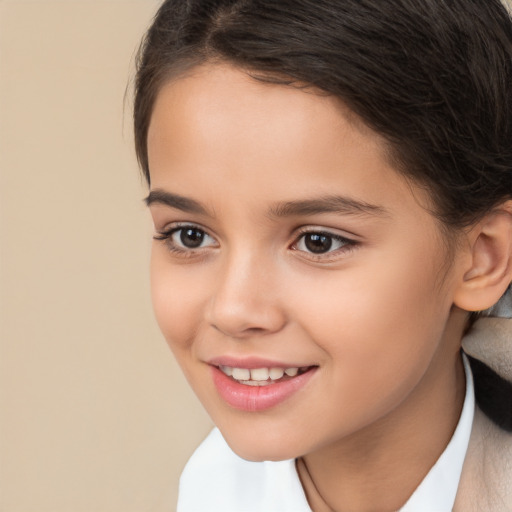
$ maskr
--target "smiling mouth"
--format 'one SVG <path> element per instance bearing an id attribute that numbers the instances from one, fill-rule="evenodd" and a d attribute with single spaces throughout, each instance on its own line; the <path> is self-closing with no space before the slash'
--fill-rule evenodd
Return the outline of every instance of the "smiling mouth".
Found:
<path id="1" fill-rule="evenodd" d="M 297 376 L 305 373 L 315 367 L 313 366 L 282 368 L 278 367 L 266 368 L 240 368 L 221 365 L 217 367 L 227 376 L 238 383 L 249 386 L 267 386 L 292 379 Z"/>

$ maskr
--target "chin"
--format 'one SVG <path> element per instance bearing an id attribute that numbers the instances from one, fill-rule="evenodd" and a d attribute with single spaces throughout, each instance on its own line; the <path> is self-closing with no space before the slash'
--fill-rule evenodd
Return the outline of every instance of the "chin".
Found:
<path id="1" fill-rule="evenodd" d="M 301 455 L 302 450 L 292 442 L 288 436 L 277 436 L 275 435 L 265 436 L 256 431 L 250 431 L 246 432 L 242 435 L 238 435 L 220 428 L 222 434 L 227 443 L 233 451 L 240 457 L 248 461 L 254 462 L 271 461 L 279 461 L 293 459 Z"/>

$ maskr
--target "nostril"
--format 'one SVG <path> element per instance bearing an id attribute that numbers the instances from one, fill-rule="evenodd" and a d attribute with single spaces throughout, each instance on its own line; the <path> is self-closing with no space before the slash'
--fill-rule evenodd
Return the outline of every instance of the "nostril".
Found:
<path id="1" fill-rule="evenodd" d="M 222 328 L 222 326 L 212 323 L 213 328 L 222 333 L 228 336 L 233 337 L 246 337 L 263 335 L 268 330 L 261 327 L 239 327 L 236 331 L 233 329 Z"/>
<path id="2" fill-rule="evenodd" d="M 265 332 L 265 329 L 257 327 L 251 327 L 249 328 L 248 328 L 244 331 L 248 334 L 252 334 L 256 335 Z"/>

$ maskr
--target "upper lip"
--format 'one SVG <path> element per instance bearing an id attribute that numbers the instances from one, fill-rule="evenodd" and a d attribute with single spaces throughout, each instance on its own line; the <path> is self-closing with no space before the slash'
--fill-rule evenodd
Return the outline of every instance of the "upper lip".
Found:
<path id="1" fill-rule="evenodd" d="M 285 369 L 290 368 L 302 368 L 312 366 L 311 364 L 300 364 L 284 362 L 257 357 L 248 357 L 240 358 L 229 356 L 218 356 L 220 357 L 215 357 L 207 361 L 207 363 L 213 366 L 224 366 L 236 368 L 254 369 L 263 368 L 281 368 Z"/>

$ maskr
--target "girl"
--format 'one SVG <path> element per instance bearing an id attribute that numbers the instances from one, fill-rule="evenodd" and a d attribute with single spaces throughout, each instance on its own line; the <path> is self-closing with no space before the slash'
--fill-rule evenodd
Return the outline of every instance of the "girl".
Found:
<path id="1" fill-rule="evenodd" d="M 143 43 L 139 59 L 134 112 L 136 151 L 150 190 L 147 201 L 156 227 L 152 255 L 152 292 L 157 321 L 186 376 L 217 427 L 192 457 L 181 478 L 178 511 L 262 512 L 512 510 L 511 386 L 504 378 L 510 370 L 509 320 L 475 318 L 495 305 L 494 313 L 507 313 L 507 290 L 512 278 L 512 23 L 499 0 L 167 0 L 161 7 Z M 480 358 L 468 358 L 460 348 L 465 334 L 464 346 Z"/>

